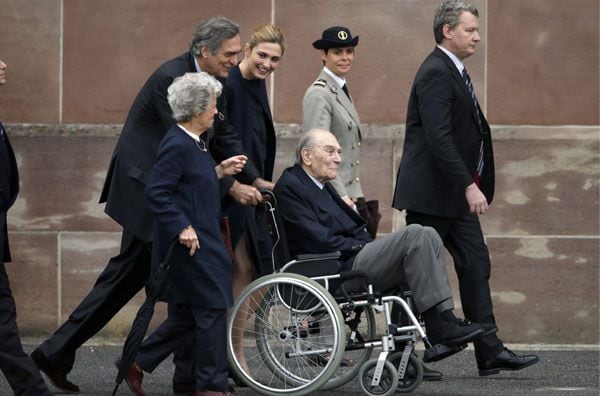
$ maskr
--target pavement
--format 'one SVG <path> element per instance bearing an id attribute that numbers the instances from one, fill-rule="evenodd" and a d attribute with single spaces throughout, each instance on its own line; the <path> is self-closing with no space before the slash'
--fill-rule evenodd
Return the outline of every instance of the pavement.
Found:
<path id="1" fill-rule="evenodd" d="M 521 353 L 536 353 L 540 358 L 540 362 L 521 371 L 512 372 L 504 371 L 497 375 L 486 377 L 478 377 L 472 348 L 429 366 L 444 373 L 444 380 L 437 382 L 424 382 L 411 394 L 416 395 L 483 395 L 488 396 L 499 395 L 503 396 L 522 395 L 592 395 L 596 396 L 600 395 L 599 376 L 599 346 L 562 346 L 508 345 L 512 349 Z M 110 395 L 115 385 L 116 368 L 113 363 L 121 353 L 121 345 L 106 343 L 88 343 L 78 350 L 76 364 L 68 378 L 80 386 L 82 395 Z M 147 374 L 144 378 L 143 385 L 148 396 L 161 395 L 172 395 L 171 381 L 173 370 L 172 361 L 168 359 L 159 366 L 151 375 Z M 352 380 L 349 384 L 331 391 L 314 393 L 317 395 L 344 396 L 362 395 L 358 380 Z M 12 395 L 11 390 L 4 377 L 0 375 L 0 395 Z M 256 395 L 253 390 L 237 387 L 236 392 L 239 396 Z M 25 351 L 30 351 L 40 343 L 30 340 L 24 340 Z M 131 395 L 126 385 L 122 383 L 117 395 Z"/>

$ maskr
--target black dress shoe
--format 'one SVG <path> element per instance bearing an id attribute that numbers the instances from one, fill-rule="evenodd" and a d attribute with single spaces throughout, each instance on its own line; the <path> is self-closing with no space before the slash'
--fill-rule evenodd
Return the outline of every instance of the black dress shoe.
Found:
<path id="1" fill-rule="evenodd" d="M 482 327 L 483 331 L 483 333 L 481 334 L 481 338 L 482 337 L 494 334 L 498 331 L 497 327 L 495 323 L 477 323 Z M 472 323 L 470 320 L 462 318 L 457 318 L 457 324 L 458 324 L 462 326 Z"/>
<path id="2" fill-rule="evenodd" d="M 485 376 L 497 374 L 502 370 L 509 370 L 514 371 L 523 369 L 536 363 L 540 360 L 537 355 L 518 355 L 506 348 L 495 357 L 487 360 L 478 365 L 479 373 L 480 376 Z"/>
<path id="3" fill-rule="evenodd" d="M 440 372 L 429 368 L 427 366 L 423 365 L 423 378 L 422 376 L 423 381 L 439 381 L 443 379 L 443 373 Z"/>
<path id="4" fill-rule="evenodd" d="M 450 347 L 463 345 L 472 341 L 481 335 L 484 331 L 482 327 L 479 324 L 468 321 L 460 324 L 452 322 L 443 322 L 441 328 L 436 329 L 432 336 L 429 339 L 432 345 L 442 344 Z"/>
<path id="5" fill-rule="evenodd" d="M 31 357 L 39 370 L 44 373 L 53 385 L 60 390 L 67 393 L 79 393 L 80 389 L 77 385 L 66 379 L 67 371 L 56 366 L 47 359 L 40 348 L 36 348 L 31 354 Z"/>

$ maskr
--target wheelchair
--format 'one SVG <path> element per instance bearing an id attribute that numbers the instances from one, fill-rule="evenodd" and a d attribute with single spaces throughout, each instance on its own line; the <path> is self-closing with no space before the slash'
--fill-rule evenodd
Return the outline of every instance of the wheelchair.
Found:
<path id="1" fill-rule="evenodd" d="M 424 356 L 426 362 L 439 360 L 463 349 L 460 348 L 440 350 L 430 344 L 422 326 L 411 308 L 410 292 L 386 294 L 374 290 L 366 275 L 359 271 L 340 272 L 340 252 L 301 255 L 290 261 L 283 223 L 277 211 L 276 198 L 272 192 L 262 191 L 265 201 L 260 207 L 267 212 L 269 232 L 273 242 L 272 255 L 274 273 L 257 279 L 244 289 L 232 308 L 227 331 L 229 364 L 237 377 L 255 391 L 267 395 L 305 395 L 316 391 L 336 388 L 357 377 L 363 392 L 368 395 L 390 395 L 396 392 L 410 393 L 420 385 L 423 375 L 422 362 L 414 352 L 418 338 L 422 339 L 427 349 Z M 346 291 L 344 281 L 360 282 L 364 285 L 361 291 Z M 379 314 L 385 317 L 385 330 L 378 335 L 375 316 Z M 242 350 L 243 355 L 236 355 L 235 348 Z M 375 349 L 381 351 L 372 359 Z"/>

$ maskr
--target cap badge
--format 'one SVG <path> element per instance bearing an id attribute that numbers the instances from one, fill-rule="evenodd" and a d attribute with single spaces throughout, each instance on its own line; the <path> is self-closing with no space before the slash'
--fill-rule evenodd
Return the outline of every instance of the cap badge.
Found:
<path id="1" fill-rule="evenodd" d="M 348 34 L 346 31 L 340 30 L 337 35 L 340 40 L 346 40 L 348 38 Z"/>

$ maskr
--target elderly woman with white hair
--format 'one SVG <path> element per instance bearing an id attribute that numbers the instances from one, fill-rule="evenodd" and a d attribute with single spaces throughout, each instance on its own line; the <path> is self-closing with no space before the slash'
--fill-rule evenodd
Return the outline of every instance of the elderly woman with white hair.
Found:
<path id="1" fill-rule="evenodd" d="M 216 100 L 221 93 L 222 86 L 216 79 L 206 73 L 188 73 L 175 79 L 168 89 L 168 101 L 176 124 L 169 129 L 159 146 L 156 163 L 149 177 L 145 193 L 148 205 L 155 217 L 154 227 L 153 268 L 164 259 L 170 244 L 177 238 L 179 242 L 173 251 L 170 260 L 168 303 L 168 318 L 144 342 L 126 378 L 128 386 L 137 396 L 144 395 L 141 383 L 143 371 L 150 372 L 183 341 L 194 331 L 196 336 L 196 395 L 229 395 L 226 344 L 226 308 L 232 305 L 232 264 L 220 233 L 220 193 L 218 179 L 241 172 L 247 160 L 246 156 L 234 156 L 216 165 L 207 149 L 206 130 L 210 128 L 217 113 Z"/>

